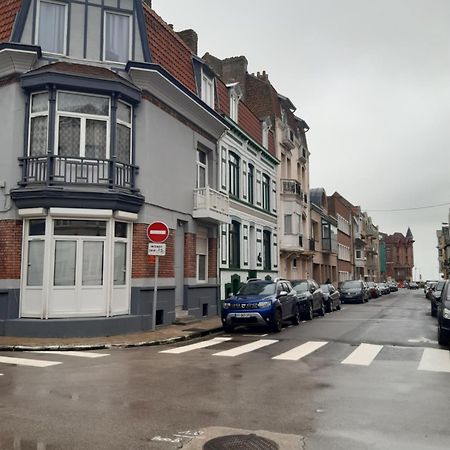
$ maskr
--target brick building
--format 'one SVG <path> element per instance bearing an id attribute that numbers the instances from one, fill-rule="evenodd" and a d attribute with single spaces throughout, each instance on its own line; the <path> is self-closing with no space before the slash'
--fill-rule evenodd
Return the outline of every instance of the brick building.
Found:
<path id="1" fill-rule="evenodd" d="M 414 257 L 413 250 L 414 238 L 409 227 L 405 236 L 399 232 L 389 235 L 382 236 L 385 247 L 386 257 L 386 278 L 400 282 L 413 280 L 413 275 L 412 271 L 414 266 Z"/>

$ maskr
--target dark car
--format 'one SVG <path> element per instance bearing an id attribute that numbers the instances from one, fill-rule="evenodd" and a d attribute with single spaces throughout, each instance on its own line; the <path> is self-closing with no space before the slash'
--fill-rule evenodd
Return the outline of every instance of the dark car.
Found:
<path id="1" fill-rule="evenodd" d="M 236 326 L 243 325 L 249 326 L 262 325 L 269 326 L 273 331 L 277 332 L 281 331 L 284 320 L 289 319 L 295 325 L 300 324 L 300 313 L 299 304 L 296 296 L 289 281 L 281 279 L 267 280 L 254 279 L 249 281 L 240 288 L 236 295 L 231 297 L 222 303 L 221 318 L 224 330 L 230 333 Z"/>
<path id="2" fill-rule="evenodd" d="M 351 280 L 342 282 L 339 288 L 340 294 L 341 303 L 358 302 L 362 303 L 369 300 L 369 293 L 364 284 L 361 280 Z"/>
<path id="3" fill-rule="evenodd" d="M 442 294 L 439 300 L 437 300 L 438 306 L 437 312 L 438 326 L 438 341 L 440 345 L 446 346 L 450 346 L 450 282 L 446 281 Z"/>
<path id="4" fill-rule="evenodd" d="M 380 290 L 382 295 L 390 294 L 391 290 L 390 292 L 389 286 L 385 283 L 379 283 L 378 286 Z"/>
<path id="5" fill-rule="evenodd" d="M 396 292 L 398 291 L 398 287 L 396 282 L 394 281 L 387 283 L 390 290 L 390 292 Z"/>
<path id="6" fill-rule="evenodd" d="M 431 307 L 431 316 L 436 317 L 437 315 L 437 311 L 440 299 L 441 299 L 442 291 L 445 286 L 445 284 L 447 280 L 443 280 L 439 282 L 438 282 L 435 287 L 433 291 L 430 299 Z"/>
<path id="7" fill-rule="evenodd" d="M 302 317 L 308 320 L 312 320 L 315 312 L 322 316 L 325 316 L 325 305 L 322 291 L 319 286 L 314 280 L 309 279 L 307 280 L 295 280 L 291 281 L 294 290 L 297 296 L 302 313 Z"/>
<path id="8" fill-rule="evenodd" d="M 378 298 L 381 294 L 376 283 L 374 282 L 370 282 L 366 283 L 368 284 L 369 291 L 371 298 Z"/>
<path id="9" fill-rule="evenodd" d="M 331 312 L 335 310 L 340 310 L 341 308 L 340 294 L 338 290 L 331 284 L 322 284 L 320 287 L 322 291 L 323 295 L 324 302 L 326 306 L 327 312 Z"/>

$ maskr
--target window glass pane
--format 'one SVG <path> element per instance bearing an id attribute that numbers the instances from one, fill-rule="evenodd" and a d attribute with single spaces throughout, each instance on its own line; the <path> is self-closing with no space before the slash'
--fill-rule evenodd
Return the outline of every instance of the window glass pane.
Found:
<path id="1" fill-rule="evenodd" d="M 117 124 L 117 160 L 126 164 L 130 164 L 130 155 L 131 135 L 131 129 L 121 124 Z"/>
<path id="2" fill-rule="evenodd" d="M 128 224 L 123 222 L 115 222 L 115 237 L 120 238 L 127 238 Z"/>
<path id="3" fill-rule="evenodd" d="M 41 116 L 37 117 L 31 118 L 30 123 L 30 156 L 41 156 L 46 155 L 47 151 L 47 124 L 48 120 L 47 116 Z"/>
<path id="4" fill-rule="evenodd" d="M 85 157 L 88 158 L 102 159 L 106 159 L 106 142 L 107 126 L 107 122 L 103 121 L 94 120 L 86 119 L 86 130 L 85 153 Z"/>
<path id="5" fill-rule="evenodd" d="M 126 274 L 127 244 L 124 242 L 115 242 L 114 249 L 114 285 L 126 285 Z"/>
<path id="6" fill-rule="evenodd" d="M 40 1 L 39 18 L 39 22 L 38 43 L 42 48 L 43 51 L 54 53 L 63 54 L 65 53 L 64 45 L 65 21 L 66 14 L 65 5 Z"/>
<path id="7" fill-rule="evenodd" d="M 88 95 L 68 93 L 62 92 L 58 94 L 58 110 L 63 111 L 76 113 L 109 116 L 109 99 L 101 97 Z"/>
<path id="8" fill-rule="evenodd" d="M 54 221 L 54 235 L 87 236 L 106 236 L 106 221 L 76 220 L 69 220 L 59 219 Z"/>
<path id="9" fill-rule="evenodd" d="M 129 30 L 130 23 L 129 16 L 110 13 L 106 13 L 105 22 L 105 60 L 121 62 L 127 62 L 129 58 L 129 39 L 130 35 Z"/>
<path id="10" fill-rule="evenodd" d="M 48 111 L 48 93 L 42 93 L 40 94 L 36 94 L 32 96 L 32 105 L 31 112 L 34 113 L 43 112 Z"/>
<path id="11" fill-rule="evenodd" d="M 54 278 L 54 286 L 74 286 L 75 284 L 76 251 L 76 241 L 55 241 Z"/>
<path id="12" fill-rule="evenodd" d="M 45 235 L 46 221 L 45 219 L 34 219 L 29 221 L 29 235 L 32 236 Z"/>
<path id="13" fill-rule="evenodd" d="M 198 162 L 203 163 L 201 164 L 206 164 L 206 153 L 202 151 L 197 151 L 198 158 Z"/>
<path id="14" fill-rule="evenodd" d="M 122 121 L 131 124 L 131 107 L 121 102 L 118 102 L 117 114 L 117 118 Z"/>
<path id="15" fill-rule="evenodd" d="M 83 241 L 83 255 L 82 278 L 82 286 L 99 286 L 103 285 L 103 264 L 104 242 L 97 242 Z"/>
<path id="16" fill-rule="evenodd" d="M 59 134 L 58 151 L 58 155 L 65 156 L 80 157 L 80 118 L 64 117 L 59 117 Z"/>
<path id="17" fill-rule="evenodd" d="M 206 255 L 198 255 L 198 280 L 201 281 L 206 281 Z"/>
<path id="18" fill-rule="evenodd" d="M 205 167 L 198 166 L 198 173 L 197 188 L 202 188 L 206 187 L 206 171 Z"/>
<path id="19" fill-rule="evenodd" d="M 27 286 L 42 286 L 43 282 L 44 251 L 45 241 L 41 240 L 34 240 L 28 242 L 28 254 L 27 277 Z"/>

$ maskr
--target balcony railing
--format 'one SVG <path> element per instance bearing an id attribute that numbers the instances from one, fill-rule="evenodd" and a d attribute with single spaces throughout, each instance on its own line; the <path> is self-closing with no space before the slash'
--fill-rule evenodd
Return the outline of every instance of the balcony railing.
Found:
<path id="1" fill-rule="evenodd" d="M 229 199 L 228 195 L 217 191 L 209 187 L 194 189 L 194 207 L 193 216 L 196 218 L 210 219 L 214 221 L 228 223 L 229 221 Z"/>
<path id="2" fill-rule="evenodd" d="M 301 184 L 296 180 L 292 179 L 283 179 L 281 180 L 282 184 L 282 193 L 285 194 L 292 194 L 302 196 Z"/>
<path id="3" fill-rule="evenodd" d="M 54 155 L 48 155 L 44 156 L 36 156 L 19 158 L 20 164 L 22 168 L 22 180 L 20 184 L 23 186 L 34 185 L 74 185 L 97 186 L 105 186 L 111 189 L 119 188 L 124 189 L 135 190 L 135 178 L 138 171 L 138 167 L 130 164 L 119 162 L 114 159 L 99 159 L 75 157 L 69 157 Z"/>

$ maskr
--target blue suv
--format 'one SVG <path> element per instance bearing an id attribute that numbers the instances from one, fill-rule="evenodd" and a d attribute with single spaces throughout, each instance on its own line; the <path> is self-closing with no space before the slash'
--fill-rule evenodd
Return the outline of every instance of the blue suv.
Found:
<path id="1" fill-rule="evenodd" d="M 300 312 L 298 301 L 296 296 L 289 281 L 282 279 L 269 280 L 251 279 L 239 289 L 236 295 L 224 301 L 222 305 L 221 318 L 224 330 L 227 332 L 233 331 L 234 327 L 242 325 L 251 326 L 265 325 L 270 327 L 273 331 L 277 332 L 281 331 L 283 321 L 289 318 L 294 325 L 300 324 Z"/>

